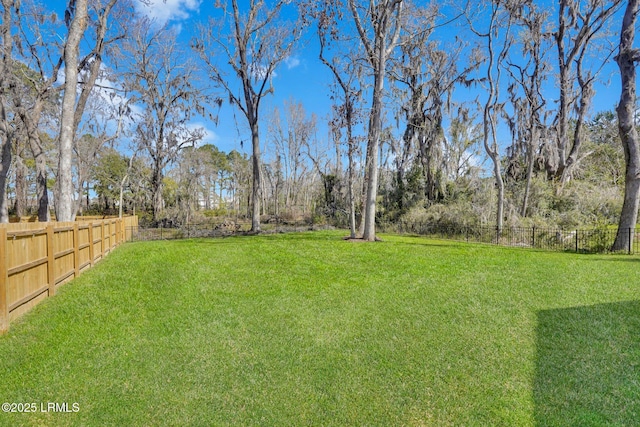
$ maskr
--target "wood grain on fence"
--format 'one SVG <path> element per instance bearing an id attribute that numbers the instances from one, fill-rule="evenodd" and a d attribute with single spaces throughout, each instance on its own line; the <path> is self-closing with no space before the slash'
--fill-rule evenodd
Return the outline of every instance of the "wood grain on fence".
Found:
<path id="1" fill-rule="evenodd" d="M 102 259 L 118 245 L 131 239 L 131 228 L 138 225 L 137 216 L 106 219 L 80 219 L 76 222 L 22 223 L 0 224 L 0 333 L 6 332 L 11 322 L 47 297 L 54 295 L 60 286 L 76 277 Z"/>

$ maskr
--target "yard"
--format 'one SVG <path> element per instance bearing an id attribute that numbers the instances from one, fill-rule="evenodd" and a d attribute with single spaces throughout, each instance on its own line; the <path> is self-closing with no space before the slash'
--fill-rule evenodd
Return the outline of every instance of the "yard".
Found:
<path id="1" fill-rule="evenodd" d="M 16 410 L 35 409 L 32 413 L 0 413 L 0 425 L 144 425 L 337 425 L 423 426 L 636 425 L 640 417 L 640 256 L 581 255 L 440 241 L 415 237 L 384 235 L 381 243 L 344 242 L 341 231 L 281 235 L 128 243 L 12 325 L 8 334 L 0 337 L 0 396 Z"/>

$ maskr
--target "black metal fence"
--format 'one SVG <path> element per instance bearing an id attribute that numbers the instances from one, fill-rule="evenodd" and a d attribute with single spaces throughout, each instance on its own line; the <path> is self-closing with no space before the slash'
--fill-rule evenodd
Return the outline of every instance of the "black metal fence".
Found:
<path id="1" fill-rule="evenodd" d="M 462 241 L 495 244 L 505 246 L 583 253 L 610 253 L 618 230 L 606 227 L 576 230 L 542 228 L 504 227 L 500 230 L 494 226 L 465 227 L 428 224 L 415 224 L 396 230 L 402 233 L 410 233 L 439 238 Z M 133 241 L 185 239 L 189 238 L 220 237 L 249 234 L 250 223 L 225 220 L 217 223 L 212 222 L 193 224 L 188 224 L 167 228 L 128 227 Z M 328 227 L 301 222 L 270 221 L 261 225 L 262 233 L 284 233 L 324 229 Z M 640 229 L 630 229 L 622 232 L 625 243 L 624 252 L 631 254 L 640 253 Z"/>
<path id="2" fill-rule="evenodd" d="M 436 225 L 423 224 L 399 231 L 441 238 L 471 242 L 487 243 L 505 246 L 535 248 L 547 250 L 566 251 L 580 253 L 610 253 L 617 234 L 617 229 L 604 227 L 589 229 L 553 229 L 533 227 L 529 228 L 517 227 L 504 227 L 500 230 L 494 226 L 466 227 L 449 227 Z M 631 254 L 638 253 L 640 246 L 640 233 L 637 229 L 622 230 L 622 235 L 625 242 L 624 252 Z"/>

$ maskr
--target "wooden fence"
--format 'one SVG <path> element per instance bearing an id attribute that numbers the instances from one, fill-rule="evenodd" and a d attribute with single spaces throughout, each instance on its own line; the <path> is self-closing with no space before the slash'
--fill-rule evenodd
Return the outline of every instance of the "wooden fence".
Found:
<path id="1" fill-rule="evenodd" d="M 28 311 L 44 299 L 54 295 L 60 286 L 76 277 L 102 259 L 118 245 L 131 239 L 131 231 L 138 223 L 137 216 L 116 219 L 92 219 L 80 218 L 75 222 L 19 223 L 0 225 L 0 333 L 6 332 L 11 321 Z"/>

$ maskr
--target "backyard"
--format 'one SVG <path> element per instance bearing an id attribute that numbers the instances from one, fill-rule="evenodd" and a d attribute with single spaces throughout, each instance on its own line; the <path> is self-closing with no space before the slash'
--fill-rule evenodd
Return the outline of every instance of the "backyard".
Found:
<path id="1" fill-rule="evenodd" d="M 640 417 L 640 256 L 623 255 L 583 255 L 434 240 L 419 237 L 384 235 L 381 243 L 346 242 L 340 230 L 311 233 L 127 243 L 13 324 L 8 333 L 0 337 L 0 397 L 17 411 L 0 413 L 0 425 L 266 425 L 495 426 L 635 425 Z"/>

